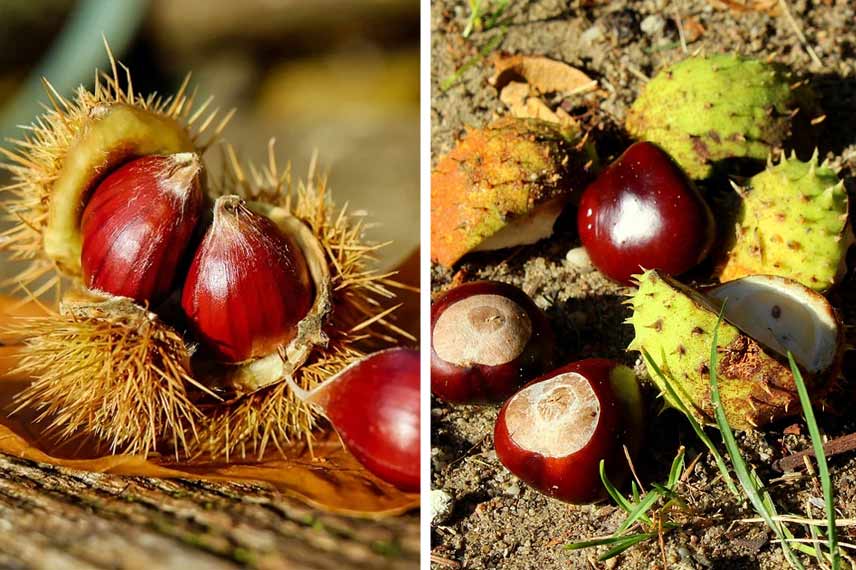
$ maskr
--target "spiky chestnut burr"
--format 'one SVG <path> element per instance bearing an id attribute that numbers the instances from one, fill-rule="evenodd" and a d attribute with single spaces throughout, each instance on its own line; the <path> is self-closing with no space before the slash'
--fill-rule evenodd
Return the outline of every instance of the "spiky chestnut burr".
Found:
<path id="1" fill-rule="evenodd" d="M 194 256 L 184 284 L 181 305 L 196 336 L 218 361 L 239 363 L 271 354 L 297 336 L 297 324 L 306 316 L 313 302 L 313 288 L 307 262 L 302 251 L 292 237 L 282 231 L 269 219 L 251 210 L 243 200 L 236 196 L 222 196 L 214 203 L 214 218 Z"/>
<path id="2" fill-rule="evenodd" d="M 508 400 L 500 410 L 495 426 L 494 441 L 498 459 L 516 476 L 545 495 L 572 503 L 587 503 L 602 497 L 605 492 L 598 473 L 601 459 L 611 480 L 618 484 L 625 479 L 628 469 L 622 446 L 627 446 L 630 453 L 635 453 L 641 441 L 642 419 L 642 406 L 638 383 L 631 369 L 605 359 L 586 359 L 563 367 L 533 381 Z"/>
<path id="3" fill-rule="evenodd" d="M 468 403 L 503 401 L 528 381 L 552 367 L 555 348 L 555 341 L 552 330 L 544 314 L 524 291 L 509 284 L 492 281 L 480 281 L 464 284 L 448 291 L 431 306 L 431 391 L 437 397 L 449 402 Z"/>
<path id="4" fill-rule="evenodd" d="M 835 312 L 823 296 L 794 281 L 778 277 L 756 276 L 734 281 L 715 289 L 707 296 L 651 269 L 637 277 L 639 288 L 629 300 L 634 312 L 628 321 L 634 327 L 635 337 L 628 349 L 647 353 L 660 370 L 662 376 L 646 361 L 652 380 L 661 390 L 668 405 L 683 408 L 702 422 L 712 423 L 713 407 L 710 397 L 710 358 L 713 333 L 721 306 L 725 301 L 726 312 L 718 333 L 717 366 L 723 409 L 730 424 L 736 429 L 751 429 L 799 412 L 799 401 L 793 377 L 784 353 L 791 349 L 800 366 L 812 396 L 819 397 L 836 378 L 843 342 L 841 325 Z"/>
<path id="5" fill-rule="evenodd" d="M 801 106 L 808 106 L 812 96 L 806 87 L 793 88 L 794 80 L 783 66 L 733 54 L 718 54 L 706 56 L 691 56 L 661 71 L 647 83 L 627 114 L 626 128 L 634 137 L 656 143 L 669 153 L 693 179 L 706 179 L 720 162 L 736 159 L 750 159 L 760 163 L 774 150 L 781 147 L 791 134 L 793 116 Z"/>
<path id="6" fill-rule="evenodd" d="M 203 417 L 191 400 L 189 387 L 205 390 L 191 375 L 189 352 L 183 338 L 155 315 L 141 308 L 128 299 L 88 293 L 81 295 L 67 295 L 58 312 L 38 317 L 21 318 L 12 326 L 27 337 L 17 372 L 35 380 L 24 390 L 15 396 L 16 411 L 26 408 L 37 410 L 36 420 L 50 421 L 49 432 L 62 441 L 84 434 L 94 436 L 108 445 L 111 452 L 146 455 L 155 450 L 178 455 L 187 452 L 193 445 L 192 436 Z"/>
<path id="7" fill-rule="evenodd" d="M 81 223 L 83 240 L 81 261 L 84 282 L 87 287 L 113 295 L 127 297 L 141 303 L 157 304 L 165 298 L 174 287 L 180 263 L 189 247 L 194 230 L 201 214 L 203 197 L 200 185 L 201 162 L 195 153 L 180 153 L 166 156 L 149 156 L 135 159 L 117 168 L 98 185 L 84 208 Z"/>
<path id="8" fill-rule="evenodd" d="M 276 160 L 274 144 L 270 141 L 268 159 L 265 164 L 247 168 L 239 162 L 231 147 L 227 147 L 230 168 L 222 186 L 214 189 L 224 194 L 239 194 L 256 211 L 274 221 L 281 230 L 296 238 L 307 260 L 315 289 L 315 300 L 309 315 L 298 326 L 298 337 L 274 354 L 233 367 L 226 367 L 229 377 L 223 380 L 243 395 L 211 408 L 198 442 L 201 451 L 215 457 L 251 456 L 262 457 L 271 449 L 280 449 L 294 441 L 312 441 L 320 414 L 313 406 L 301 401 L 283 379 L 289 377 L 303 389 L 311 390 L 369 352 L 401 342 L 415 340 L 395 324 L 395 288 L 401 287 L 390 274 L 377 271 L 374 256 L 380 246 L 366 241 L 364 235 L 364 217 L 335 206 L 325 178 L 317 174 L 314 160 L 306 178 L 292 181 L 290 167 L 280 168 Z"/>
<path id="9" fill-rule="evenodd" d="M 14 259 L 29 260 L 29 265 L 7 282 L 38 296 L 59 284 L 61 275 L 76 278 L 81 276 L 82 235 L 80 225 L 82 212 L 94 186 L 114 169 L 131 159 L 143 156 L 193 152 L 201 155 L 219 136 L 232 114 L 215 123 L 218 109 L 205 116 L 211 99 L 194 109 L 193 95 L 188 95 L 188 78 L 172 97 L 144 96 L 134 91 L 129 71 L 126 79 L 121 77 L 117 63 L 107 46 L 112 73 L 97 72 L 92 92 L 80 86 L 72 99 L 63 98 L 46 81 L 46 90 L 52 106 L 33 123 L 21 140 L 13 141 L 12 149 L 2 151 L 10 161 L 3 166 L 12 174 L 12 182 L 3 189 L 3 205 L 12 226 L 3 233 L 0 249 L 9 252 Z M 29 287 L 36 280 L 42 285 L 38 288 Z M 209 138 L 203 134 L 214 130 Z"/>
<path id="10" fill-rule="evenodd" d="M 733 185 L 741 200 L 735 229 L 725 247 L 725 260 L 718 269 L 721 281 L 728 281 L 748 275 L 759 274 L 778 275 L 794 279 L 815 290 L 824 292 L 840 281 L 846 271 L 846 254 L 854 239 L 848 216 L 848 198 L 843 182 L 826 163 L 819 164 L 816 150 L 810 161 L 802 162 L 792 154 L 788 159 L 783 155 L 776 165 L 770 161 L 764 171 L 751 178 L 745 188 Z"/>
<path id="11" fill-rule="evenodd" d="M 446 156 L 441 159 L 432 173 L 431 186 L 431 258 L 444 266 L 451 266 L 467 253 L 476 250 L 492 250 L 532 243 L 551 235 L 554 223 L 574 192 L 582 190 L 590 178 L 596 158 L 595 150 L 578 131 L 537 120 L 502 118 L 481 129 L 471 129 L 460 143 Z"/>

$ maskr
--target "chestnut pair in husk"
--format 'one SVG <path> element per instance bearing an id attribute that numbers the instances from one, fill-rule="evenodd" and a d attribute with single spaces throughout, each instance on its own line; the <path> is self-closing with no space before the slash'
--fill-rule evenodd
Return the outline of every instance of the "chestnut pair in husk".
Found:
<path id="1" fill-rule="evenodd" d="M 393 281 L 372 267 L 375 247 L 364 242 L 362 221 L 333 206 L 323 179 L 311 167 L 308 178 L 293 185 L 289 169 L 279 169 L 271 143 L 267 165 L 245 169 L 227 145 L 227 169 L 217 184 L 208 184 L 201 156 L 215 142 L 233 113 L 216 122 L 217 109 L 205 116 L 209 101 L 195 108 L 185 82 L 173 98 L 143 97 L 122 83 L 111 53 L 112 73 L 97 73 L 94 91 L 79 88 L 72 99 L 64 99 L 47 84 L 52 105 L 8 154 L 13 182 L 3 190 L 3 204 L 13 223 L 0 247 L 30 264 L 14 279 L 19 289 L 36 298 L 55 288 L 60 302 L 57 312 L 20 323 L 19 336 L 26 339 L 20 371 L 35 379 L 16 399 L 18 406 L 39 409 L 60 438 L 85 433 L 106 442 L 113 452 L 148 454 L 161 448 L 195 457 L 264 456 L 266 449 L 311 439 L 320 414 L 328 417 L 345 444 L 369 470 L 406 491 L 418 490 L 419 439 L 418 352 L 407 348 L 382 349 L 409 337 L 390 320 Z M 344 399 L 356 403 L 348 415 L 341 412 Z"/>
<path id="2" fill-rule="evenodd" d="M 614 480 L 621 480 L 627 472 L 623 446 L 633 453 L 638 447 L 642 421 L 642 406 L 637 382 L 632 370 L 605 359 L 586 359 L 548 372 L 554 365 L 555 339 L 546 317 L 532 300 L 521 290 L 505 283 L 483 281 L 464 284 L 449 291 L 432 305 L 431 385 L 434 396 L 453 403 L 484 403 L 505 401 L 495 424 L 494 443 L 498 458 L 515 475 L 546 495 L 573 503 L 589 502 L 602 496 L 598 463 L 604 459 L 607 471 Z"/>

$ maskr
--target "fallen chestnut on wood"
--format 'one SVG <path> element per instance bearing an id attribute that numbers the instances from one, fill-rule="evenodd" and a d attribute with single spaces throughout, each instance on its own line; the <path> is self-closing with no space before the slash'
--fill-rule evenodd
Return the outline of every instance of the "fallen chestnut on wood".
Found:
<path id="1" fill-rule="evenodd" d="M 623 451 L 624 444 L 633 453 L 638 446 L 642 423 L 642 404 L 637 381 L 632 370 L 607 359 L 586 359 L 555 370 L 530 383 L 507 401 L 500 410 L 495 426 L 494 443 L 498 458 L 514 475 L 545 495 L 570 503 L 588 503 L 603 496 L 604 488 L 599 477 L 599 462 L 604 459 L 606 471 L 612 481 L 618 483 L 627 476 L 628 466 Z"/>
<path id="2" fill-rule="evenodd" d="M 522 385 L 551 367 L 554 353 L 554 336 L 546 317 L 533 301 L 519 288 L 505 283 L 490 281 L 478 281 L 464 284 L 449 291 L 433 304 L 431 312 L 432 333 L 431 344 L 431 390 L 434 395 L 446 401 L 459 403 L 500 402 L 512 394 Z"/>
<path id="3" fill-rule="evenodd" d="M 418 350 L 398 347 L 376 352 L 352 364 L 311 391 L 303 390 L 287 377 L 288 383 L 298 398 L 321 408 L 340 436 L 344 444 L 357 460 L 376 476 L 407 492 L 420 492 L 420 362 Z"/>

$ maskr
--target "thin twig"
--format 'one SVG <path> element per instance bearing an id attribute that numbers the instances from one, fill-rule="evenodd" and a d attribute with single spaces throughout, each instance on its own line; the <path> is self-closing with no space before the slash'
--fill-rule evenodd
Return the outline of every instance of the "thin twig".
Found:
<path id="1" fill-rule="evenodd" d="M 806 38 L 792 14 L 786 0 L 779 0 L 779 3 L 787 19 L 802 45 L 814 63 L 819 67 L 823 67 L 822 63 L 812 46 L 808 42 Z"/>
<path id="2" fill-rule="evenodd" d="M 851 433 L 828 441 L 823 445 L 824 455 L 827 457 L 851 451 L 856 450 L 856 433 Z M 803 457 L 815 457 L 813 448 L 786 456 L 774 463 L 774 468 L 781 472 L 795 471 L 805 466 Z"/>

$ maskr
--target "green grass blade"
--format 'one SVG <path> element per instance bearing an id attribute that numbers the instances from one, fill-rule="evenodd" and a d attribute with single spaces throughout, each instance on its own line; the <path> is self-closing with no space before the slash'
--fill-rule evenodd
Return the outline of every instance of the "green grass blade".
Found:
<path id="1" fill-rule="evenodd" d="M 634 506 L 625 498 L 611 482 L 608 478 L 605 472 L 605 463 L 602 459 L 599 464 L 599 471 L 601 480 L 608 494 L 619 507 L 629 513 L 633 510 Z"/>
<path id="2" fill-rule="evenodd" d="M 662 372 L 647 350 L 643 349 L 642 354 L 648 365 L 663 382 L 666 391 L 684 415 L 689 421 L 694 431 L 706 446 L 714 458 L 718 468 L 726 485 L 736 498 L 741 499 L 743 498 L 731 476 L 723 457 L 702 427 L 680 399 L 670 381 Z"/>
<path id="3" fill-rule="evenodd" d="M 684 463 L 685 449 L 681 447 L 672 464 L 666 486 L 669 490 L 673 490 L 684 470 Z"/>
<path id="4" fill-rule="evenodd" d="M 458 83 L 465 72 L 480 62 L 498 47 L 502 42 L 505 36 L 506 29 L 502 28 L 500 32 L 490 39 L 488 43 L 481 49 L 479 53 L 468 60 L 457 70 L 442 81 L 440 85 L 440 91 L 445 92 Z"/>
<path id="5" fill-rule="evenodd" d="M 565 550 L 578 550 L 597 546 L 621 544 L 632 538 L 637 536 L 651 534 L 649 533 L 641 533 L 632 535 L 620 536 L 613 535 L 611 536 L 591 539 L 577 542 L 565 545 Z"/>
<path id="6" fill-rule="evenodd" d="M 841 562 L 840 553 L 837 542 L 836 516 L 834 504 L 834 495 L 825 454 L 823 448 L 823 443 L 805 383 L 792 354 L 788 350 L 788 359 L 795 382 L 814 450 L 824 498 L 827 518 L 827 540 L 829 552 L 832 558 L 832 570 L 839 570 Z"/>
<path id="7" fill-rule="evenodd" d="M 626 536 L 624 541 L 618 544 L 606 552 L 597 559 L 600 561 L 605 561 L 620 554 L 629 548 L 641 542 L 652 539 L 658 536 L 656 532 L 652 532 L 648 533 L 642 533 L 635 535 Z"/>
<path id="8" fill-rule="evenodd" d="M 776 515 L 771 511 L 772 501 L 767 493 L 761 490 L 763 486 L 755 472 L 749 468 L 741 454 L 733 432 L 724 412 L 720 396 L 716 369 L 717 365 L 718 335 L 725 308 L 725 303 L 723 303 L 712 337 L 709 372 L 710 378 L 711 397 L 715 418 L 728 454 L 732 462 L 736 476 L 745 494 L 749 499 L 753 507 L 781 542 L 783 552 L 786 558 L 793 568 L 803 570 L 803 566 L 790 547 L 782 530 L 783 525 L 772 518 Z"/>
<path id="9" fill-rule="evenodd" d="M 647 524 L 652 524 L 650 518 L 645 514 L 653 505 L 660 496 L 659 492 L 655 490 L 650 490 L 634 508 L 629 513 L 626 519 L 619 527 L 615 534 L 621 534 L 631 527 L 637 520 L 641 520 Z"/>

